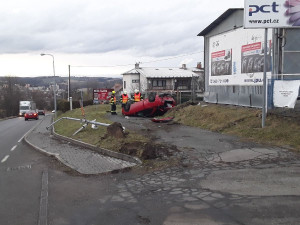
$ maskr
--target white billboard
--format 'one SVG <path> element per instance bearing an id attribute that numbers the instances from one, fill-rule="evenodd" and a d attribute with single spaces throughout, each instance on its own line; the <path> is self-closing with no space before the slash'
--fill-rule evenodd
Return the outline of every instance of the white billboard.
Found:
<path id="1" fill-rule="evenodd" d="M 209 38 L 209 85 L 223 86 L 226 85 L 263 85 L 264 50 L 264 29 L 246 30 L 242 28 L 239 28 L 234 30 L 218 35 Z M 267 63 L 267 75 L 271 77 L 271 39 L 268 40 Z M 272 31 L 269 30 L 268 36 L 271 37 Z"/>
<path id="2" fill-rule="evenodd" d="M 293 27 L 295 28 L 300 27 L 300 0 L 245 0 L 244 15 L 244 28 L 284 28 L 289 27 L 289 28 Z"/>

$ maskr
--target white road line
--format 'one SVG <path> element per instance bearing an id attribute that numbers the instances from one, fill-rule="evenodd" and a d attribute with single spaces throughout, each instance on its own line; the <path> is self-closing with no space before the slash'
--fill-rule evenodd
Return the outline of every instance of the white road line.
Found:
<path id="1" fill-rule="evenodd" d="M 20 139 L 18 140 L 19 144 L 21 142 L 25 135 Z"/>
<path id="2" fill-rule="evenodd" d="M 9 157 L 9 155 L 6 155 L 1 161 L 1 163 L 4 163 Z"/>
<path id="3" fill-rule="evenodd" d="M 42 178 L 42 186 L 40 198 L 40 207 L 39 214 L 38 225 L 46 225 L 48 224 L 47 220 L 47 216 L 48 210 L 47 211 L 48 201 L 48 171 L 46 170 L 47 171 L 43 171 Z"/>
<path id="4" fill-rule="evenodd" d="M 17 145 L 16 145 L 10 150 L 13 151 L 17 148 Z"/>
<path id="5" fill-rule="evenodd" d="M 26 136 L 28 134 L 36 127 L 37 127 L 37 125 L 41 123 L 42 120 L 41 120 L 37 123 L 29 130 L 23 135 L 23 138 L 22 136 L 18 142 L 20 143 Z"/>

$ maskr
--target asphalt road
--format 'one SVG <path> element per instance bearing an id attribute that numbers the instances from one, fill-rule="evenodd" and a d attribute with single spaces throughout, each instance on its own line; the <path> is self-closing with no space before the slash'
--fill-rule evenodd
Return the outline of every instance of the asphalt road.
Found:
<path id="1" fill-rule="evenodd" d="M 41 172 L 45 167 L 40 164 L 45 157 L 32 150 L 22 141 L 24 136 L 38 121 L 24 121 L 24 118 L 16 118 L 3 121 L 0 121 L 0 161 L 0 210 L 0 224 L 35 224 L 38 218 L 39 208 L 39 198 L 41 191 Z"/>
<path id="2" fill-rule="evenodd" d="M 178 125 L 156 124 L 142 118 L 132 118 L 126 119 L 119 115 L 113 118 L 121 122 L 126 128 L 147 133 L 156 141 L 167 145 L 176 145 L 180 151 L 174 153 L 173 157 L 179 157 L 182 161 L 182 166 L 147 172 L 138 168 L 124 173 L 88 176 L 83 176 L 62 165 L 55 160 L 30 148 L 22 142 L 17 142 L 36 121 L 30 121 L 15 140 L 10 140 L 7 150 L 1 149 L 1 160 L 9 153 L 10 157 L 0 164 L 0 224 L 15 224 L 92 225 L 133 225 L 137 224 L 168 225 L 241 225 L 290 224 L 295 225 L 300 224 L 300 178 L 300 155 L 279 148 L 242 142 L 237 138 Z M 8 136 L 1 131 L 0 142 L 3 147 Z M 16 125 L 25 123 L 24 120 L 12 120 Z M 47 182 L 45 182 L 45 173 L 47 176 Z M 10 149 L 17 145 L 13 151 Z"/>

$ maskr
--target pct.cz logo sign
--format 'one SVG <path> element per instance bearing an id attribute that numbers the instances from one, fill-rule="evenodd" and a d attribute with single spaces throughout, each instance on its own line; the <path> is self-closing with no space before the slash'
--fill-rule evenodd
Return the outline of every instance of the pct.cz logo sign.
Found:
<path id="1" fill-rule="evenodd" d="M 279 6 L 279 5 L 275 3 L 277 2 L 273 2 L 272 5 L 260 5 L 262 6 L 256 5 L 249 5 L 249 16 L 251 16 L 255 13 L 261 12 L 264 13 L 270 13 L 271 11 L 274 12 L 278 13 L 277 7 Z"/>

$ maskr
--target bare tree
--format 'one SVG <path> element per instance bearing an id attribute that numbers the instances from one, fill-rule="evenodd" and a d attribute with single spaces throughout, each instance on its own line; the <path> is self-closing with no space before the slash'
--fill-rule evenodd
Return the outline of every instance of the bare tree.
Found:
<path id="1" fill-rule="evenodd" d="M 16 83 L 16 77 L 9 76 L 5 77 L 5 78 L 2 90 L 2 101 L 0 107 L 3 111 L 4 112 L 4 116 L 14 116 L 18 115 L 19 108 L 20 92 L 19 88 Z"/>

